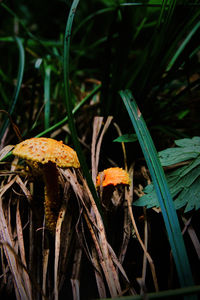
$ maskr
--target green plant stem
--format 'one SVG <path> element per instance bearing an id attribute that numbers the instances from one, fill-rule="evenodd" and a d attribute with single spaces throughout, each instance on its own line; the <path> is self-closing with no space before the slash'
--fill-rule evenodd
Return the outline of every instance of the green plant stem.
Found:
<path id="1" fill-rule="evenodd" d="M 176 61 L 187 45 L 193 36 L 197 31 L 198 29 L 199 31 L 200 24 L 200 20 L 192 29 L 186 37 L 178 48 L 177 50 L 170 61 L 166 69 L 166 73 L 167 71 L 168 73 L 173 66 Z"/>
<path id="2" fill-rule="evenodd" d="M 45 129 L 49 128 L 50 124 L 50 96 L 51 78 L 51 66 L 47 65 L 45 68 L 45 72 L 44 87 L 44 127 Z"/>
<path id="3" fill-rule="evenodd" d="M 82 169 L 88 185 L 92 194 L 98 209 L 103 219 L 103 216 L 100 203 L 100 202 L 98 198 L 96 190 L 93 183 L 92 178 L 89 172 L 88 166 L 87 166 L 85 158 L 82 152 L 81 146 L 79 141 L 72 112 L 73 107 L 70 93 L 69 76 L 69 56 L 70 44 L 70 40 L 72 25 L 74 17 L 79 1 L 80 0 L 74 0 L 71 7 L 68 18 L 66 26 L 64 41 L 64 52 L 63 56 L 64 60 L 63 62 L 64 84 L 65 100 L 68 117 L 69 127 L 71 132 L 72 138 L 80 163 Z"/>
<path id="4" fill-rule="evenodd" d="M 25 61 L 25 57 L 24 48 L 20 38 L 16 37 L 15 36 L 15 40 L 17 44 L 19 51 L 19 63 L 17 79 L 16 87 L 15 87 L 13 99 L 11 102 L 11 105 L 9 109 L 9 115 L 11 116 L 15 108 L 18 98 L 20 90 L 24 72 Z M 9 123 L 9 119 L 7 118 L 2 127 L 0 135 L 0 139 L 1 139 Z"/>
<path id="5" fill-rule="evenodd" d="M 47 47 L 61 47 L 63 46 L 63 42 L 60 40 L 40 40 L 40 42 Z M 20 36 L 19 40 L 20 39 L 22 43 L 26 42 L 26 44 L 28 47 L 32 47 L 36 45 L 37 41 L 37 40 L 21 38 Z M 6 37 L 0 37 L 0 41 L 3 42 L 13 43 L 15 40 L 12 36 L 8 36 Z"/>
<path id="6" fill-rule="evenodd" d="M 148 299 L 159 299 L 166 298 L 170 299 L 173 297 L 175 297 L 183 295 L 191 295 L 196 293 L 200 293 L 200 285 L 195 285 L 197 286 L 192 286 L 178 289 L 162 291 L 154 293 L 148 293 L 144 295 L 137 295 L 120 297 L 116 297 L 115 300 L 141 300 L 145 297 Z M 110 298 L 101 298 L 101 300 L 108 300 L 112 298 Z"/>
<path id="7" fill-rule="evenodd" d="M 98 86 L 94 88 L 92 92 L 85 97 L 85 98 L 80 101 L 72 111 L 73 116 L 86 102 L 90 99 L 101 89 L 101 85 L 98 85 Z M 68 120 L 68 116 L 66 116 L 66 117 L 57 123 L 53 125 L 47 129 L 43 131 L 34 137 L 40 137 L 46 135 L 48 133 L 49 133 L 65 124 Z"/>
<path id="8" fill-rule="evenodd" d="M 30 38 L 36 41 L 49 52 L 51 52 L 47 46 L 47 44 L 32 34 L 27 28 L 27 27 L 21 19 L 5 4 L 4 3 L 0 3 L 0 6 L 4 8 L 7 12 L 15 18 L 23 28 L 27 34 Z"/>
<path id="9" fill-rule="evenodd" d="M 72 111 L 73 115 L 74 114 L 89 100 L 100 90 L 102 85 L 101 84 L 99 85 L 93 89 L 93 91 L 89 94 L 80 102 L 77 105 Z M 40 137 L 44 136 L 49 133 L 65 124 L 68 120 L 68 116 L 65 117 L 65 118 L 47 129 L 43 131 L 34 137 Z M 12 155 L 12 152 L 10 152 L 2 158 L 1 161 L 5 161 L 4 160 Z M 33 125 L 33 127 L 32 130 L 34 127 Z"/>

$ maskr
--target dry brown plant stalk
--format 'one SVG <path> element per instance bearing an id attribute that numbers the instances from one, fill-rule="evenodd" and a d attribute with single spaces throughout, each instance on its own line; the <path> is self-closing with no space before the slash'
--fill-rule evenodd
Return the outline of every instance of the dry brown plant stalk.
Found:
<path id="1" fill-rule="evenodd" d="M 105 277 L 110 293 L 112 297 L 122 295 L 122 291 L 118 273 L 117 269 L 120 269 L 121 273 L 124 277 L 128 284 L 130 284 L 124 270 L 107 240 L 104 225 L 94 200 L 85 181 L 80 172 L 79 173 L 79 182 L 75 175 L 69 170 L 62 171 L 63 172 L 71 184 L 75 193 L 81 202 L 83 206 L 84 212 L 83 214 L 94 244 L 95 249 L 98 257 L 99 264 L 101 267 Z M 78 184 L 81 180 L 82 185 Z"/>
<path id="2" fill-rule="evenodd" d="M 104 283 L 102 271 L 98 257 L 97 252 L 93 246 L 92 248 L 92 262 L 94 266 L 94 268 L 97 285 L 98 290 L 100 298 L 106 298 L 106 288 Z"/>
<path id="3" fill-rule="evenodd" d="M 17 175 L 6 184 L 6 185 L 1 187 L 0 194 L 0 229 L 1 243 L 3 247 L 4 253 L 6 257 L 9 268 L 13 276 L 14 282 L 15 293 L 17 299 L 32 299 L 31 292 L 31 284 L 30 279 L 27 273 L 26 262 L 24 251 L 23 237 L 22 232 L 21 221 L 20 217 L 19 210 L 17 210 L 17 226 L 18 230 L 17 234 L 19 241 L 15 244 L 15 236 L 13 236 L 12 231 L 10 227 L 10 206 L 11 200 L 8 204 L 7 212 L 6 214 L 5 208 L 3 204 L 3 200 L 4 194 L 17 180 Z M 20 255 L 18 255 L 18 250 L 20 248 Z M 15 230 L 14 233 L 15 235 Z"/>
<path id="4" fill-rule="evenodd" d="M 80 298 L 80 279 L 79 281 L 80 273 L 80 269 L 82 256 L 82 252 L 83 252 L 81 247 L 76 238 L 76 248 L 74 256 L 74 261 L 72 269 L 71 279 L 70 279 L 72 287 L 73 299 L 75 299 L 79 300 Z"/>
<path id="5" fill-rule="evenodd" d="M 61 239 L 61 228 L 66 212 L 67 207 L 66 203 L 63 203 L 60 209 L 58 217 L 56 226 L 55 243 L 55 250 L 54 269 L 54 299 L 57 300 L 58 300 L 59 294 L 59 259 L 60 255 Z"/>
<path id="6" fill-rule="evenodd" d="M 136 234 L 138 240 L 144 252 L 145 256 L 146 256 L 150 266 L 151 271 L 154 284 L 155 290 L 158 291 L 159 291 L 158 283 L 155 268 L 154 263 L 143 242 L 138 231 L 137 226 L 133 215 L 132 206 L 131 202 L 132 204 L 130 193 L 126 187 L 125 190 L 125 198 L 127 202 L 128 207 L 131 220 L 132 224 Z"/>
<path id="7" fill-rule="evenodd" d="M 101 146 L 104 135 L 106 132 L 113 118 L 112 116 L 109 116 L 106 121 L 104 125 L 101 133 L 100 133 L 103 123 L 103 117 L 96 117 L 94 118 L 93 127 L 92 146 L 91 147 L 91 158 L 92 174 L 92 178 L 95 185 L 96 183 L 96 179 L 98 171 L 98 167 L 100 154 Z"/>
<path id="8" fill-rule="evenodd" d="M 64 193 L 64 201 L 59 213 L 56 227 L 55 242 L 55 253 L 52 253 L 52 247 L 48 245 L 48 234 L 44 231 L 44 227 L 39 227 L 35 217 L 38 213 L 33 193 L 35 181 L 34 177 L 29 178 L 24 170 L 17 165 L 18 159 L 15 158 L 9 171 L 4 171 L 1 183 L 0 194 L 0 220 L 1 248 L 3 251 L 1 252 L 2 266 L 5 271 L 2 279 L 6 285 L 8 274 L 12 273 L 13 282 L 17 299 L 43 299 L 51 298 L 51 293 L 55 295 L 54 298 L 58 300 L 60 290 L 66 277 L 67 262 L 70 258 L 69 253 L 69 248 L 71 247 L 72 233 L 74 230 L 72 222 L 72 216 L 67 211 L 68 202 L 70 195 L 68 192 L 70 185 L 66 180 L 61 182 Z M 29 225 L 29 232 L 26 230 L 29 240 L 25 243 L 30 246 L 25 250 L 25 244 L 24 228 Z M 22 225 L 21 212 L 22 204 L 26 202 L 25 208 L 28 214 L 24 213 Z M 54 273 L 50 273 L 52 269 L 51 265 L 54 258 Z M 16 222 L 12 222 L 14 209 Z M 40 201 L 40 207 L 43 209 L 42 201 Z M 22 181 L 21 175 L 26 178 Z M 40 219 L 40 226 L 42 225 L 42 219 Z M 29 257 L 28 263 L 25 256 Z M 24 226 L 24 222 L 27 218 L 27 222 Z M 54 284 L 51 283 L 53 277 Z M 31 208 L 35 209 L 33 213 Z M 38 218 L 42 217 L 41 213 Z M 55 288 L 52 290 L 53 284 Z"/>

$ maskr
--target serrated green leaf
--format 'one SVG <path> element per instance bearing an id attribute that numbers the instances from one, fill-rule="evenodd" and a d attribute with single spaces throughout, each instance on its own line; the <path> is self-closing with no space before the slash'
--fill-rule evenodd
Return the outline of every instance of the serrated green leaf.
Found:
<path id="1" fill-rule="evenodd" d="M 184 212 L 188 212 L 193 209 L 200 209 L 200 154 L 196 158 L 191 161 L 188 165 L 180 167 L 174 171 L 169 172 L 166 177 L 171 194 L 174 200 L 175 208 L 179 209 L 186 206 Z M 133 203 L 136 206 L 145 206 L 148 208 L 159 207 L 159 203 L 156 196 L 156 192 L 152 183 L 144 188 L 145 195 Z M 197 147 L 200 138 L 196 137 L 192 139 L 183 139 L 176 141 L 176 144 L 183 148 L 184 146 L 189 145 L 194 147 L 195 142 Z M 170 150 L 169 148 L 165 150 Z M 196 155 L 196 151 L 195 153 L 194 157 Z M 173 159 L 176 160 L 176 157 Z"/>
<path id="2" fill-rule="evenodd" d="M 196 146 L 200 146 L 200 137 L 196 136 L 192 138 L 185 138 L 177 140 L 174 141 L 177 146 L 183 147 Z"/>
<path id="3" fill-rule="evenodd" d="M 200 155 L 187 166 L 185 167 L 187 168 L 183 169 L 180 175 L 182 177 L 184 176 L 189 172 L 200 164 Z"/>
<path id="4" fill-rule="evenodd" d="M 200 198 L 200 176 L 198 176 L 193 182 L 190 186 L 190 188 L 183 188 L 182 192 L 180 193 L 175 201 L 175 207 L 178 209 L 186 205 L 184 212 L 188 212 L 193 209 L 197 209 L 199 208 Z"/>
<path id="5" fill-rule="evenodd" d="M 125 134 L 121 136 L 120 136 L 114 140 L 112 141 L 115 142 L 135 142 L 137 139 L 137 135 L 135 134 Z"/>
<path id="6" fill-rule="evenodd" d="M 190 197 L 190 202 L 189 200 L 184 211 L 185 213 L 190 211 L 190 210 L 194 209 L 196 210 L 200 208 L 200 187 L 199 189 L 200 183 L 200 177 L 198 177 L 192 186 L 190 190 L 188 191 L 191 193 L 187 195 Z M 177 200 L 178 202 L 178 199 Z"/>
<path id="7" fill-rule="evenodd" d="M 146 194 L 137 200 L 132 204 L 135 206 L 139 206 L 143 207 L 145 206 L 146 208 L 159 207 L 159 202 L 158 202 L 155 190 L 153 189 L 154 190 L 150 193 Z M 148 185 L 153 187 L 153 184 Z"/>
<path id="8" fill-rule="evenodd" d="M 159 158 L 161 162 L 162 166 L 167 166 L 195 158 L 200 154 L 200 138 L 198 137 L 193 137 L 192 139 L 186 138 L 178 140 L 175 140 L 175 144 L 179 147 L 172 148 L 168 148 L 164 150 L 159 152 Z"/>
<path id="9" fill-rule="evenodd" d="M 159 156 L 162 166 L 168 166 L 185 161 L 192 159 L 197 157 L 200 152 L 200 146 L 198 146 L 197 149 L 194 149 L 194 147 L 188 148 L 177 148 L 167 149 L 160 152 Z"/>

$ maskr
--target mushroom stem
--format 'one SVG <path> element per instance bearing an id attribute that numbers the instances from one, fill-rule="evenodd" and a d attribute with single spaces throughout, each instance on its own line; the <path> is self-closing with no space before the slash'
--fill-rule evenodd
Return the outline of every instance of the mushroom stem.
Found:
<path id="1" fill-rule="evenodd" d="M 58 175 L 58 171 L 56 167 L 56 163 L 49 162 L 43 166 L 43 172 L 45 187 L 45 199 L 44 203 L 45 213 L 45 219 L 47 228 L 49 229 L 51 233 L 55 233 L 56 224 L 60 207 L 59 190 Z"/>

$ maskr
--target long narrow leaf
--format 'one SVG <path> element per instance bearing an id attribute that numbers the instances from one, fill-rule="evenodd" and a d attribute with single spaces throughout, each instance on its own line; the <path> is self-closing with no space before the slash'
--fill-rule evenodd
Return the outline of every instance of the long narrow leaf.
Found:
<path id="1" fill-rule="evenodd" d="M 120 91 L 120 95 L 122 98 L 125 105 L 141 146 L 142 150 L 152 177 L 156 192 L 160 205 L 162 212 L 165 224 L 175 263 L 180 283 L 182 287 L 190 285 L 193 285 L 193 280 L 188 258 L 186 251 L 179 224 L 174 205 L 165 177 L 164 172 L 162 168 L 154 145 L 143 118 L 135 101 L 130 91 L 126 90 L 127 91 Z M 196 299 L 194 295 L 194 299 Z"/>
<path id="2" fill-rule="evenodd" d="M 170 70 L 178 58 L 185 48 L 186 46 L 189 42 L 195 33 L 196 33 L 200 26 L 200 20 L 191 30 L 184 40 L 183 41 L 179 47 L 170 61 L 166 69 L 167 73 Z"/>
<path id="3" fill-rule="evenodd" d="M 9 114 L 11 115 L 13 112 L 16 105 L 19 94 L 20 89 L 23 77 L 24 72 L 25 58 L 24 48 L 20 38 L 16 37 L 15 38 L 19 51 L 19 64 L 17 80 L 16 86 L 14 92 L 13 101 L 12 99 L 11 105 L 9 109 Z M 0 135 L 0 139 L 1 139 L 9 123 L 9 119 L 6 119 L 6 120 L 3 125 Z"/>
<path id="4" fill-rule="evenodd" d="M 101 84 L 94 88 L 90 94 L 89 94 L 79 102 L 73 110 L 72 113 L 73 115 L 88 101 L 101 89 Z M 34 137 L 41 137 L 49 133 L 65 124 L 68 120 L 68 116 L 66 116 L 66 117 L 57 123 L 53 125 L 45 130 L 41 132 L 37 135 Z M 10 147 L 12 148 L 5 153 L 1 153 L 0 157 L 0 161 L 4 161 L 6 159 L 11 156 L 12 152 L 13 151 L 9 151 L 14 147 Z"/>
<path id="5" fill-rule="evenodd" d="M 147 299 L 177 299 L 178 296 L 190 295 L 191 294 L 198 293 L 199 295 L 200 291 L 200 285 L 196 285 L 198 286 L 194 286 L 177 289 L 171 290 L 167 290 L 154 293 L 149 293 L 145 294 L 145 297 L 147 297 Z M 116 297 L 115 300 L 142 300 L 144 299 L 144 295 L 131 295 L 133 296 L 128 296 Z M 110 298 L 103 298 L 100 300 L 108 300 L 112 298 Z"/>
<path id="6" fill-rule="evenodd" d="M 93 89 L 91 93 L 89 94 L 79 102 L 76 106 L 72 111 L 73 116 L 87 101 L 89 101 L 101 88 L 101 84 L 99 85 Z M 66 117 L 57 123 L 49 127 L 45 130 L 41 132 L 37 135 L 34 137 L 40 137 L 45 135 L 60 127 L 66 123 L 68 122 L 68 114 Z"/>
<path id="7" fill-rule="evenodd" d="M 44 113 L 45 113 L 44 120 L 44 125 L 45 129 L 49 128 L 50 124 L 50 85 L 51 81 L 50 80 L 51 70 L 51 66 L 47 65 L 46 67 L 45 65 L 45 71 L 44 88 L 44 106 L 45 104 Z"/>
<path id="8" fill-rule="evenodd" d="M 48 43 L 48 41 L 44 41 L 39 38 L 33 34 L 32 33 L 32 32 L 28 30 L 28 26 L 26 26 L 26 24 L 23 19 L 22 19 L 9 7 L 4 3 L 0 3 L 0 6 L 4 8 L 6 11 L 8 13 L 16 19 L 22 27 L 26 33 L 30 38 L 28 41 L 30 44 L 33 44 L 35 40 L 37 42 L 42 46 L 40 47 L 44 47 L 44 50 L 45 48 L 48 54 L 49 52 L 52 54 L 54 54 L 49 50 L 48 45 L 52 45 L 52 42 Z M 53 42 L 53 45 L 55 45 L 55 42 Z M 20 40 L 23 41 L 23 39 Z M 58 44 L 59 46 L 59 43 Z"/>
<path id="9" fill-rule="evenodd" d="M 64 75 L 64 89 L 65 93 L 66 107 L 68 115 L 69 126 L 71 133 L 73 141 L 81 166 L 89 187 L 91 191 L 99 211 L 102 216 L 102 212 L 99 200 L 90 174 L 83 154 L 82 151 L 78 137 L 72 112 L 73 108 L 70 92 L 69 79 L 69 56 L 70 44 L 70 40 L 72 25 L 76 9 L 78 5 L 79 1 L 80 0 L 74 0 L 72 4 L 66 26 L 64 42 L 64 60 L 63 65 L 64 71 L 63 69 Z"/>

